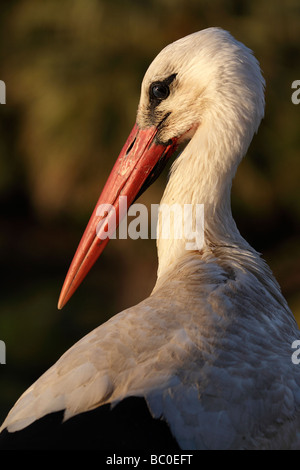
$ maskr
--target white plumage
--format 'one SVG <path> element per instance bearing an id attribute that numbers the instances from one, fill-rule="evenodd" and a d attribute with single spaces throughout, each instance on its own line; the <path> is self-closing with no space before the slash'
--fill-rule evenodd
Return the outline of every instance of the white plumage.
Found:
<path id="1" fill-rule="evenodd" d="M 1 429 L 13 432 L 24 428 L 39 418 L 54 411 L 65 410 L 65 420 L 79 413 L 106 403 L 116 403 L 129 396 L 144 396 L 152 415 L 166 420 L 175 439 L 183 449 L 269 449 L 300 448 L 299 423 L 300 391 L 300 368 L 291 362 L 291 343 L 299 337 L 299 330 L 278 285 L 269 268 L 259 255 L 240 235 L 231 214 L 230 201 L 231 182 L 237 167 L 261 121 L 264 111 L 264 82 L 257 62 L 249 49 L 218 28 L 210 28 L 186 37 L 166 47 L 151 64 L 143 80 L 137 122 L 141 129 L 157 124 L 159 142 L 167 142 L 175 137 L 180 141 L 190 140 L 173 165 L 162 202 L 168 204 L 204 204 L 205 216 L 204 222 L 205 240 L 201 251 L 186 251 L 184 239 L 158 239 L 159 266 L 157 283 L 150 297 L 137 305 L 120 313 L 90 333 L 71 348 L 34 384 L 25 392 L 10 412 Z M 150 85 L 176 74 L 169 88 L 169 96 L 151 107 L 149 92 Z"/>

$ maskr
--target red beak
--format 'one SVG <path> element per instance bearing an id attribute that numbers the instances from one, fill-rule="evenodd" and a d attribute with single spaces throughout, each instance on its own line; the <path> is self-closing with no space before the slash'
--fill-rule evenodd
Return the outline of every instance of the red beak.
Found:
<path id="1" fill-rule="evenodd" d="M 59 310 L 65 305 L 74 293 L 98 258 L 109 241 L 108 232 L 109 214 L 115 213 L 115 230 L 125 213 L 120 213 L 119 196 L 127 196 L 127 210 L 134 201 L 157 177 L 169 157 L 173 154 L 177 147 L 177 138 L 165 144 L 155 143 L 155 137 L 158 129 L 153 127 L 142 129 L 135 124 L 117 160 L 105 185 L 78 247 L 68 272 L 59 299 L 58 306 Z"/>

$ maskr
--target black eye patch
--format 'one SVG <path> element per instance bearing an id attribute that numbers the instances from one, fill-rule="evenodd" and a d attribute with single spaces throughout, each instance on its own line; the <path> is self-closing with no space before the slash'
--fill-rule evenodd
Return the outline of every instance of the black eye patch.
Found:
<path id="1" fill-rule="evenodd" d="M 169 85 L 171 84 L 176 77 L 177 73 L 174 73 L 162 81 L 158 81 L 154 82 L 150 85 L 149 93 L 150 97 L 150 101 L 153 107 L 156 107 L 159 103 L 169 97 L 170 91 Z"/>

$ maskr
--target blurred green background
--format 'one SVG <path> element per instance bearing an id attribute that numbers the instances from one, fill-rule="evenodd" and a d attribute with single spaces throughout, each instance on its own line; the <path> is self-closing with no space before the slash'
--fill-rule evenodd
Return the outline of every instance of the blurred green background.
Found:
<path id="1" fill-rule="evenodd" d="M 240 165 L 233 187 L 233 212 L 240 231 L 270 264 L 296 317 L 300 322 L 300 250 L 299 239 L 300 205 L 299 191 L 300 107 L 291 103 L 292 82 L 300 78 L 300 0 L 247 1 L 177 0 L 45 0 L 11 1 L 0 5 L 0 79 L 6 82 L 6 105 L 0 106 L 0 242 L 1 264 L 0 339 L 6 342 L 8 364 L 0 366 L 0 422 L 21 393 L 73 343 L 115 313 L 140 301 L 150 293 L 155 281 L 157 265 L 155 241 L 114 240 L 110 243 L 86 280 L 64 310 L 58 312 L 56 305 L 64 277 L 79 240 L 109 172 L 134 122 L 142 77 L 152 59 L 167 44 L 190 33 L 211 26 L 222 26 L 254 51 L 261 64 L 267 84 L 265 118 L 245 160 Z M 148 204 L 159 202 L 167 175 L 167 171 L 138 201 Z"/>

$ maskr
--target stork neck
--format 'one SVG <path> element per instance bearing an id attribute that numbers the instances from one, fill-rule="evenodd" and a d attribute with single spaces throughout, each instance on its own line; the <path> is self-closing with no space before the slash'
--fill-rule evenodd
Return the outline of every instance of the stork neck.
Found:
<path id="1" fill-rule="evenodd" d="M 198 251 L 203 252 L 213 246 L 221 245 L 249 247 L 248 243 L 242 238 L 233 219 L 231 209 L 231 187 L 233 177 L 240 159 L 238 155 L 227 154 L 228 145 L 215 149 L 211 147 L 202 139 L 202 134 L 198 133 L 193 138 L 182 153 L 174 163 L 171 172 L 170 178 L 164 193 L 161 203 L 169 206 L 180 205 L 184 211 L 184 205 L 191 205 L 193 234 L 201 229 L 202 233 L 197 234 L 198 240 L 203 239 L 203 244 Z M 158 229 L 158 237 L 157 244 L 159 263 L 158 276 L 165 272 L 171 264 L 186 252 L 188 240 L 185 236 L 178 239 L 173 235 L 177 233 L 176 225 L 183 222 L 174 216 L 173 220 L 174 230 L 170 232 L 170 237 L 166 239 L 162 238 L 160 225 Z M 196 223 L 197 205 L 203 204 L 204 215 L 203 224 Z M 199 156 L 199 149 L 202 150 Z"/>

